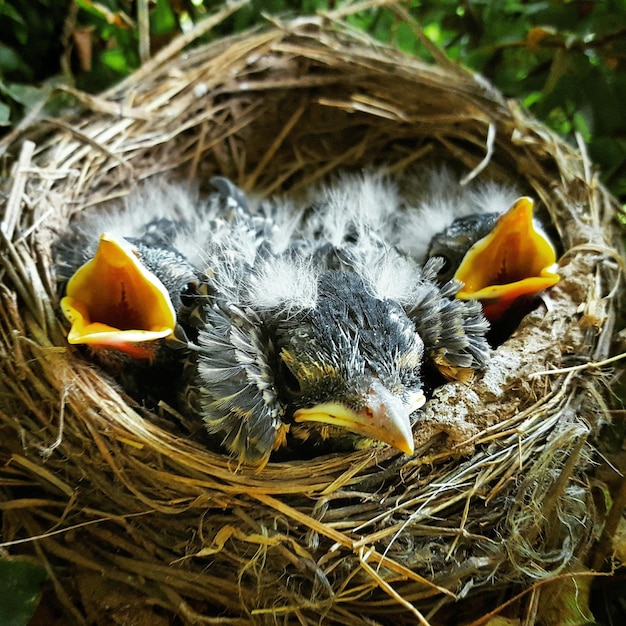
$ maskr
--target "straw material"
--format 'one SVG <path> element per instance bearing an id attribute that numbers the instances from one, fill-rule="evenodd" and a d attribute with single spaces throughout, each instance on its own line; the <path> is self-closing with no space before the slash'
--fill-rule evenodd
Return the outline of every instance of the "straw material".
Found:
<path id="1" fill-rule="evenodd" d="M 34 554 L 47 566 L 59 607 L 69 621 L 94 624 L 181 623 L 416 624 L 463 622 L 461 598 L 473 601 L 466 622 L 497 605 L 490 592 L 516 592 L 559 574 L 578 571 L 603 521 L 592 500 L 588 470 L 596 457 L 594 439 L 605 420 L 611 368 L 596 365 L 608 357 L 614 329 L 616 288 L 622 264 L 615 249 L 615 202 L 598 182 L 583 152 L 569 146 L 487 84 L 438 55 L 431 66 L 391 50 L 333 20 L 319 19 L 283 23 L 180 52 L 189 39 L 175 42 L 122 84 L 97 97 L 76 94 L 76 113 L 61 119 L 41 119 L 22 131 L 7 148 L 16 160 L 5 186 L 7 200 L 1 240 L 0 445 L 4 551 Z M 68 345 L 51 269 L 50 244 L 74 214 L 121 197 L 150 176 L 206 180 L 214 174 L 226 175 L 246 190 L 264 194 L 301 189 L 338 168 L 385 164 L 394 172 L 436 159 L 448 161 L 480 179 L 517 180 L 549 212 L 565 250 L 560 262 L 561 281 L 494 356 L 485 373 L 469 384 L 447 384 L 437 390 L 416 426 L 416 452 L 410 459 L 388 449 L 360 451 L 250 469 L 184 436 L 168 406 L 157 417 L 133 404 L 107 376 Z"/>

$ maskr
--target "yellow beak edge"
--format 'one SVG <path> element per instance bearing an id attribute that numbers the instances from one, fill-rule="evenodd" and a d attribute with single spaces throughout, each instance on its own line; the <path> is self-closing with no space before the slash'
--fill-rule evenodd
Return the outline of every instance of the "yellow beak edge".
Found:
<path id="1" fill-rule="evenodd" d="M 411 413 L 421 407 L 425 403 L 425 398 L 422 392 L 415 394 L 410 406 L 406 406 L 396 397 L 375 380 L 369 392 L 366 406 L 361 411 L 356 411 L 338 402 L 321 403 L 309 408 L 301 408 L 294 412 L 294 418 L 296 422 L 316 422 L 342 428 L 370 439 L 377 440 L 392 446 L 406 454 L 412 454 L 414 450 L 414 442 L 410 419 Z"/>
<path id="2" fill-rule="evenodd" d="M 155 346 L 142 345 L 167 337 L 173 333 L 176 323 L 176 314 L 169 295 L 161 281 L 141 263 L 133 246 L 124 239 L 108 233 L 103 233 L 94 257 L 79 268 L 68 282 L 65 296 L 61 301 L 61 309 L 71 325 L 68 337 L 68 343 L 119 349 L 136 358 L 150 358 Z"/>
<path id="3" fill-rule="evenodd" d="M 498 319 L 514 301 L 523 296 L 537 293 L 558 283 L 560 279 L 556 271 L 556 253 L 554 247 L 544 233 L 537 229 L 533 221 L 533 200 L 528 197 L 522 197 L 516 201 L 510 209 L 500 217 L 491 233 L 474 244 L 466 254 L 455 275 L 456 279 L 463 283 L 463 287 L 457 294 L 457 298 L 464 300 L 476 299 L 482 302 L 485 315 L 490 320 Z"/>

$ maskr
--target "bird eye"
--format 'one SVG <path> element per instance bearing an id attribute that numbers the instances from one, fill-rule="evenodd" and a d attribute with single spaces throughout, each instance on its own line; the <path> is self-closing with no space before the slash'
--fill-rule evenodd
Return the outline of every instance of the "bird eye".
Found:
<path id="1" fill-rule="evenodd" d="M 198 293 L 197 289 L 197 285 L 193 283 L 190 283 L 185 286 L 181 292 L 180 296 L 183 305 L 187 307 L 191 307 L 197 297 Z"/>
<path id="2" fill-rule="evenodd" d="M 282 360 L 280 360 L 279 373 L 281 382 L 287 392 L 293 395 L 299 394 L 301 392 L 301 388 L 299 380 L 286 363 Z"/>

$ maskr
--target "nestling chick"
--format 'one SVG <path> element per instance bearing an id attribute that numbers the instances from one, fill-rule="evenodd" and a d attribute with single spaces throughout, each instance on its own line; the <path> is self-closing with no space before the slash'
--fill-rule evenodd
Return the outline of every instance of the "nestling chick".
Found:
<path id="1" fill-rule="evenodd" d="M 316 282 L 314 298 L 309 305 L 285 308 L 281 302 L 271 307 L 242 307 L 224 302 L 216 303 L 205 330 L 201 332 L 198 365 L 201 410 L 209 431 L 223 436 L 223 443 L 244 462 L 266 461 L 271 451 L 288 443 L 288 433 L 317 445 L 330 438 L 333 449 L 353 447 L 364 437 L 392 445 L 409 454 L 413 449 L 410 416 L 425 400 L 419 375 L 425 347 L 414 326 L 397 303 L 372 298 L 359 275 L 333 270 L 302 278 Z"/>
<path id="2" fill-rule="evenodd" d="M 61 301 L 62 311 L 72 325 L 68 337 L 69 343 L 89 345 L 93 347 L 117 349 L 135 359 L 152 359 L 156 355 L 157 340 L 172 336 L 176 328 L 177 312 L 183 308 L 181 297 L 184 290 L 197 278 L 193 269 L 180 254 L 170 248 L 146 245 L 139 239 L 124 239 L 112 233 L 103 233 L 93 257 L 75 271 L 66 286 L 66 295 Z"/>
<path id="3" fill-rule="evenodd" d="M 448 377 L 463 377 L 484 365 L 490 352 L 484 336 L 488 327 L 477 302 L 461 302 L 454 297 L 461 284 L 453 281 L 441 288 L 434 283 L 438 262 L 430 263 L 423 269 L 389 245 L 379 234 L 381 223 L 400 208 L 394 186 L 381 176 L 344 177 L 334 186 L 317 189 L 297 207 L 274 199 L 232 222 L 229 236 L 208 239 L 206 246 L 205 272 L 209 277 L 212 302 L 205 328 L 199 334 L 198 379 L 189 391 L 210 432 L 220 436 L 224 445 L 244 463 L 266 462 L 271 452 L 282 447 L 333 450 L 371 445 L 375 441 L 387 443 L 406 453 L 412 452 L 411 416 L 425 401 L 422 374 L 423 359 L 430 361 Z"/>
<path id="4" fill-rule="evenodd" d="M 485 316 L 492 321 L 497 321 L 517 302 L 553 286 L 560 280 L 556 270 L 556 250 L 546 235 L 533 219 L 533 202 L 531 198 L 521 197 L 503 214 L 487 214 L 458 219 L 446 230 L 433 239 L 429 254 L 450 259 L 452 268 L 456 268 L 454 278 L 463 283 L 463 288 L 457 293 L 457 297 L 464 300 L 476 299 L 482 303 Z M 459 241 L 463 241 L 464 254 L 460 255 Z"/>
<path id="5" fill-rule="evenodd" d="M 518 323 L 525 312 L 529 311 L 529 301 L 538 293 L 554 285 L 560 279 L 556 273 L 556 250 L 534 213 L 534 202 L 513 187 L 492 182 L 462 185 L 449 168 L 430 169 L 399 180 L 399 190 L 405 201 L 404 209 L 398 212 L 394 225 L 396 236 L 390 238 L 399 249 L 420 261 L 434 257 L 441 257 L 444 261 L 437 277 L 442 285 L 453 278 L 465 284 L 456 296 L 463 300 L 476 299 L 482 303 L 485 316 L 502 330 L 504 313 L 514 310 L 515 316 L 507 315 L 508 332 L 512 331 L 516 324 L 508 324 L 514 317 Z"/>
<path id="6" fill-rule="evenodd" d="M 461 185 L 448 169 L 436 169 L 417 176 L 403 179 L 403 197 L 415 199 L 407 203 L 407 210 L 402 213 L 397 227 L 399 248 L 421 260 L 427 249 L 426 258 L 440 257 L 443 262 L 436 278 L 442 285 L 454 278 L 464 285 L 456 294 L 458 299 L 479 301 L 492 326 L 487 336 L 491 346 L 497 346 L 508 338 L 522 320 L 539 303 L 541 293 L 559 281 L 556 271 L 556 250 L 540 221 L 534 215 L 532 200 L 513 188 L 492 182 Z"/>
<path id="7" fill-rule="evenodd" d="M 68 343 L 87 346 L 94 359 L 120 380 L 127 391 L 142 401 L 172 396 L 166 392 L 181 372 L 188 353 L 187 341 L 197 336 L 199 304 L 205 297 L 201 294 L 202 276 L 175 247 L 187 234 L 191 221 L 196 228 L 199 199 L 189 190 L 170 186 L 148 186 L 128 197 L 122 207 L 81 216 L 54 245 L 57 279 L 64 296 L 61 300 L 61 309 L 71 325 L 68 335 Z"/>

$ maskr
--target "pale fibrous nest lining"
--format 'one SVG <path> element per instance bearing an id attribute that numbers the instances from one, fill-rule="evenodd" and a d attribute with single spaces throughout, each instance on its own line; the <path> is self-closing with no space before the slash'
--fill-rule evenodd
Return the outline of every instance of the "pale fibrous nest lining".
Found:
<path id="1" fill-rule="evenodd" d="M 439 56 L 433 66 L 397 53 L 333 20 L 319 18 L 282 23 L 195 48 L 174 43 L 133 76 L 99 97 L 80 97 L 75 114 L 59 120 L 40 120 L 8 146 L 16 161 L 5 189 L 8 201 L 3 224 L 0 405 L 5 550 L 10 554 L 29 552 L 47 564 L 60 607 L 78 623 L 124 623 L 124 609 L 167 624 L 174 614 L 185 623 L 202 623 L 203 616 L 221 616 L 226 623 L 354 623 L 355 619 L 384 623 L 443 623 L 456 600 L 511 585 L 517 590 L 557 574 L 575 570 L 585 558 L 601 520 L 593 505 L 587 472 L 594 459 L 594 437 L 605 420 L 608 369 L 584 366 L 609 357 L 620 259 L 614 249 L 614 202 L 599 183 L 583 153 L 569 146 L 482 81 Z M 75 214 L 121 198 L 147 177 L 208 180 L 214 174 L 227 176 L 246 190 L 262 194 L 297 191 L 342 168 L 384 165 L 394 173 L 430 160 L 445 161 L 467 176 L 519 184 L 550 214 L 564 250 L 559 269 L 562 278 L 507 342 L 495 350 L 486 371 L 469 384 L 451 383 L 438 388 L 415 425 L 416 452 L 410 459 L 390 449 L 358 451 L 256 468 L 238 467 L 235 461 L 184 436 L 167 406 L 157 418 L 133 404 L 108 377 L 68 344 L 51 270 L 50 243 Z"/>

